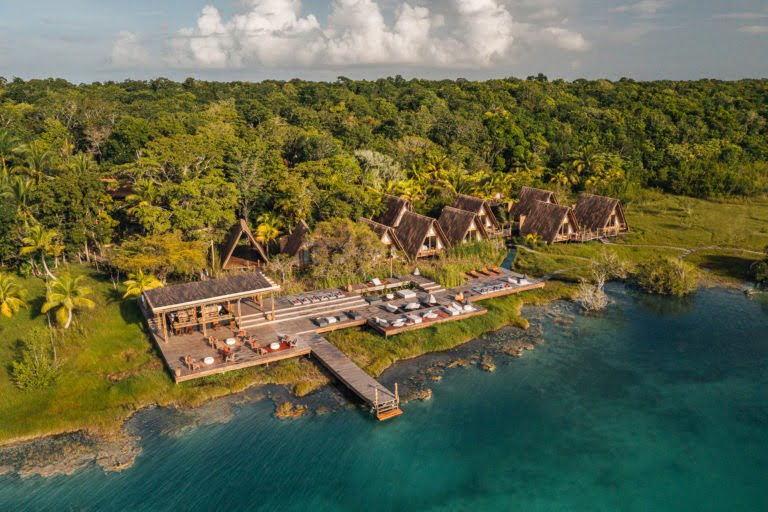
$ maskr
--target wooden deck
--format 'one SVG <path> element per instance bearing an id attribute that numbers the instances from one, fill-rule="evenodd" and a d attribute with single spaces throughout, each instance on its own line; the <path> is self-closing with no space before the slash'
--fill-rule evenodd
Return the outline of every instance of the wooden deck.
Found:
<path id="1" fill-rule="evenodd" d="M 317 334 L 308 336 L 308 343 L 312 351 L 312 355 L 336 377 L 368 405 L 380 421 L 402 414 L 399 405 L 399 396 L 383 386 L 357 366 L 344 354 L 338 348 Z"/>
<path id="2" fill-rule="evenodd" d="M 497 273 L 480 274 L 468 280 L 465 285 L 447 290 L 423 276 L 410 275 L 386 280 L 380 285 L 358 285 L 351 291 L 319 290 L 275 298 L 274 313 L 270 301 L 260 304 L 252 300 L 243 300 L 239 325 L 209 329 L 207 333 L 221 340 L 232 337 L 239 331 L 244 331 L 258 340 L 260 346 L 267 346 L 285 335 L 296 336 L 296 347 L 283 346 L 278 350 L 261 355 L 251 348 L 240 343 L 232 348 L 236 361 L 226 362 L 223 354 L 210 346 L 201 332 L 169 336 L 169 342 L 164 341 L 162 331 L 151 317 L 146 321 L 174 381 L 181 382 L 248 367 L 267 364 L 289 358 L 311 354 L 368 405 L 380 420 L 401 414 L 397 393 L 383 387 L 319 334 L 325 332 L 367 325 L 387 337 L 441 323 L 455 321 L 487 313 L 477 301 L 544 287 L 544 283 L 504 269 L 499 269 Z M 453 316 L 448 312 L 458 295 L 470 300 L 473 308 Z M 394 289 L 408 287 L 416 294 L 412 297 L 387 300 L 383 296 Z M 296 299 L 338 293 L 339 297 L 327 300 L 296 304 Z M 382 319 L 391 324 L 409 317 L 417 316 L 422 320 L 416 323 L 412 317 L 405 325 L 383 326 L 376 319 Z M 184 360 L 188 356 L 200 365 L 193 370 L 187 367 Z M 384 298 L 383 302 L 370 304 L 366 299 L 372 297 Z M 210 365 L 201 364 L 205 357 L 214 357 L 214 363 Z M 388 303 L 398 307 L 398 311 L 390 312 L 384 306 Z M 319 318 L 335 320 L 327 325 L 320 325 Z M 404 309 L 411 302 L 421 306 L 413 310 Z M 426 304 L 431 294 L 435 303 Z M 427 318 L 431 314 L 437 314 L 436 318 Z"/>

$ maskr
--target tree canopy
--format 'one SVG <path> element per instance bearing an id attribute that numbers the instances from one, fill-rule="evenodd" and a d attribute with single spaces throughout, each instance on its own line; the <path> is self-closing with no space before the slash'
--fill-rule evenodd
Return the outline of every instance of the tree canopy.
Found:
<path id="1" fill-rule="evenodd" d="M 512 78 L 476 82 L 462 79 L 433 81 L 392 77 L 369 81 L 307 82 L 303 80 L 219 83 L 191 79 L 178 83 L 163 79 L 73 85 L 60 79 L 0 81 L 0 263 L 27 260 L 19 252 L 34 225 L 60 234 L 56 241 L 70 257 L 125 255 L 140 240 L 186 243 L 198 242 L 195 263 L 205 264 L 205 248 L 222 240 L 236 218 L 243 217 L 262 227 L 262 238 L 271 241 L 304 218 L 311 226 L 330 219 L 376 215 L 383 192 L 412 198 L 418 211 L 434 214 L 459 192 L 482 196 L 513 195 L 522 184 L 555 187 L 564 193 L 587 191 L 629 198 L 641 188 L 656 188 L 676 194 L 700 197 L 753 196 L 768 193 L 768 80 L 655 82 L 593 80 L 549 81 L 544 77 Z M 192 274 L 190 267 L 166 262 L 146 266 L 121 262 L 126 271 Z M 56 254 L 51 247 L 35 249 L 35 265 Z M 273 215 L 269 223 L 256 220 L 265 214 Z"/>

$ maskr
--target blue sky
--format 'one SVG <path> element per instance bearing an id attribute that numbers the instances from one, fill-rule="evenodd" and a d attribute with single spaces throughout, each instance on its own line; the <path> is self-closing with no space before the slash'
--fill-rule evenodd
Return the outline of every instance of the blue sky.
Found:
<path id="1" fill-rule="evenodd" d="M 216 0 L 132 1 L 94 0 L 3 0 L 0 4 L 0 77 L 60 77 L 76 82 L 164 76 L 178 80 L 190 76 L 216 80 L 281 78 L 332 79 L 340 75 L 360 79 L 400 74 L 407 77 L 454 78 L 522 77 L 542 72 L 553 78 L 584 78 L 689 79 L 711 77 L 727 79 L 768 76 L 768 1 L 629 0 L 621 3 L 602 0 L 376 0 Z"/>

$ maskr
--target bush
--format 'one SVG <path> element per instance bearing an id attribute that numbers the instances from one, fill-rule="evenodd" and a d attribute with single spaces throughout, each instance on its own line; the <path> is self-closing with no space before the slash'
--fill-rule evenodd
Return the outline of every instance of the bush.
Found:
<path id="1" fill-rule="evenodd" d="M 646 292 L 652 294 L 676 296 L 684 296 L 694 292 L 697 286 L 698 273 L 695 267 L 681 260 L 672 258 L 659 258 L 638 265 L 633 275 L 633 279 L 636 285 Z"/>
<path id="2" fill-rule="evenodd" d="M 26 391 L 48 387 L 55 381 L 57 366 L 52 353 L 47 330 L 40 327 L 32 330 L 27 338 L 22 341 L 22 349 L 20 359 L 12 363 L 12 376 L 15 383 L 21 390 Z"/>

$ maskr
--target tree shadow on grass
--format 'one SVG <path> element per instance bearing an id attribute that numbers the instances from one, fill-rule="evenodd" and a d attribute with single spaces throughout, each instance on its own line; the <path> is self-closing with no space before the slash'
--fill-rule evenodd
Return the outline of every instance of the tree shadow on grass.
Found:
<path id="1" fill-rule="evenodd" d="M 137 302 L 135 298 L 123 298 L 123 294 L 118 290 L 111 288 L 106 294 L 106 303 L 109 305 L 118 304 L 122 319 L 129 325 L 142 324 L 143 318 Z"/>
<path id="2" fill-rule="evenodd" d="M 703 255 L 698 255 L 696 259 L 698 264 L 703 268 L 719 276 L 732 278 L 746 281 L 754 278 L 751 267 L 755 263 L 756 259 L 741 256 L 718 254 L 705 254 Z"/>

